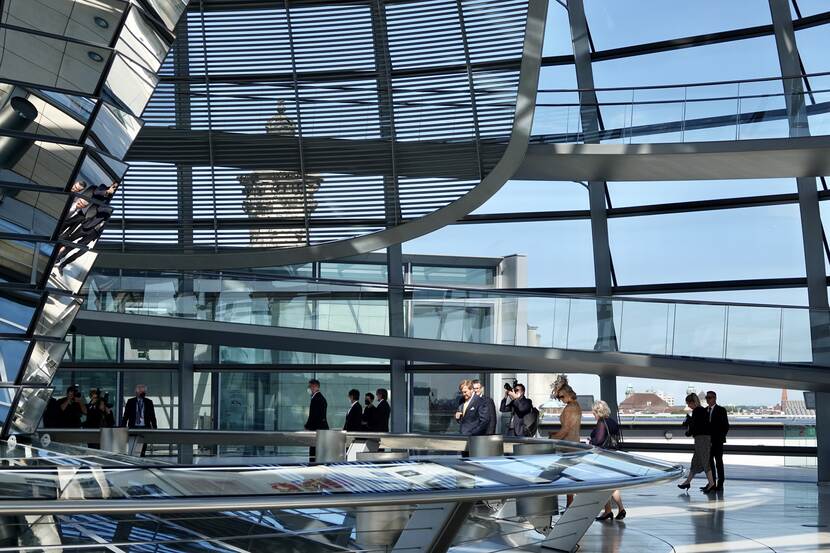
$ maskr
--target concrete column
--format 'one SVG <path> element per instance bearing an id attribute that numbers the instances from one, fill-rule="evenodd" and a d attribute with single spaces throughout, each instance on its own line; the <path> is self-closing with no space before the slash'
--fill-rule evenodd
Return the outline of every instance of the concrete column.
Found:
<path id="1" fill-rule="evenodd" d="M 825 266 L 825 258 L 822 241 L 823 231 L 819 207 L 816 178 L 796 178 L 800 211 L 809 303 L 811 309 L 810 320 L 813 363 L 830 367 L 830 317 L 827 312 L 828 302 Z M 798 50 L 788 0 L 769 0 L 782 76 L 791 137 L 810 136 Z M 818 478 L 819 484 L 830 484 L 830 393 L 816 393 L 816 423 Z"/>

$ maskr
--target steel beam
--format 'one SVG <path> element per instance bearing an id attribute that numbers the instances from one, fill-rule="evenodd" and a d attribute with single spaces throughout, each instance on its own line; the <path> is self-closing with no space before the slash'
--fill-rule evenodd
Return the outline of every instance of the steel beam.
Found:
<path id="1" fill-rule="evenodd" d="M 826 365 L 830 360 L 830 312 L 828 308 L 826 261 L 823 245 L 823 230 L 819 206 L 816 179 L 812 177 L 797 177 L 797 185 L 807 283 L 808 301 L 811 309 L 810 316 L 812 351 L 814 363 Z M 799 53 L 788 0 L 769 0 L 779 61 L 782 74 L 790 134 L 794 138 L 806 137 L 810 135 Z M 816 426 L 818 477 L 818 483 L 830 484 L 830 400 L 830 393 L 817 393 Z"/>

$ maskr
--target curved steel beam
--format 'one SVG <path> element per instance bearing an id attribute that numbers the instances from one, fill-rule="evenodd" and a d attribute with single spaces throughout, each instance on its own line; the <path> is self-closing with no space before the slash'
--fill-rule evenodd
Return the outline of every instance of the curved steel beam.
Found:
<path id="1" fill-rule="evenodd" d="M 124 269 L 218 270 L 293 264 L 346 257 L 375 251 L 416 238 L 451 224 L 481 206 L 499 190 L 514 174 L 523 162 L 529 141 L 535 108 L 542 54 L 548 0 L 528 0 L 528 13 L 514 120 L 510 140 L 502 157 L 490 173 L 473 189 L 457 200 L 427 216 L 381 231 L 347 240 L 302 247 L 281 249 L 267 249 L 185 254 L 178 252 L 132 252 L 108 253 L 109 265 L 115 264 Z"/>

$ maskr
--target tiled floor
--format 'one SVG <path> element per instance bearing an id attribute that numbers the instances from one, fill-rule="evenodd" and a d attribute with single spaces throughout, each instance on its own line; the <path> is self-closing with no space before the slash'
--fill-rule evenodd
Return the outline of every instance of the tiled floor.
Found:
<path id="1" fill-rule="evenodd" d="M 753 476 L 753 470 L 731 470 L 739 479 L 728 480 L 725 492 L 706 496 L 697 489 L 706 482 L 698 478 L 686 494 L 673 483 L 630 491 L 623 496 L 628 516 L 624 521 L 594 523 L 580 544 L 579 553 L 652 553 L 675 552 L 679 553 L 762 552 L 797 552 L 830 551 L 830 488 L 819 486 L 800 477 L 787 481 L 775 481 L 769 478 L 772 474 L 764 474 L 762 479 L 742 479 Z M 785 468 L 779 474 L 783 479 L 791 475 Z"/>

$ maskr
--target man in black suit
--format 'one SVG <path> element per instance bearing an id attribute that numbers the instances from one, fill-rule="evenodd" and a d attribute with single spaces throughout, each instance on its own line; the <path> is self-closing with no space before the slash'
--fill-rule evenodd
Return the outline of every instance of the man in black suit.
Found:
<path id="1" fill-rule="evenodd" d="M 460 425 L 460 434 L 467 436 L 471 436 L 486 435 L 489 423 L 489 419 L 484 401 L 473 392 L 472 381 L 465 380 L 460 383 L 460 389 L 463 400 L 454 416 Z"/>
<path id="2" fill-rule="evenodd" d="M 308 389 L 311 396 L 308 418 L 304 426 L 306 430 L 314 431 L 319 430 L 328 430 L 329 426 L 327 419 L 327 402 L 320 390 L 320 382 L 316 379 L 310 379 L 308 385 Z"/>
<path id="3" fill-rule="evenodd" d="M 389 424 L 391 413 L 391 408 L 388 399 L 388 391 L 383 388 L 376 389 L 376 395 L 378 402 L 375 413 L 376 420 L 374 431 L 387 433 L 391 430 Z"/>
<path id="4" fill-rule="evenodd" d="M 343 430 L 347 431 L 358 432 L 363 430 L 362 421 L 363 412 L 359 402 L 359 391 L 355 389 L 351 389 L 348 393 L 348 397 L 350 402 L 350 406 L 347 412 L 344 425 Z"/>
<path id="5" fill-rule="evenodd" d="M 327 402 L 320 390 L 320 384 L 318 379 L 311 379 L 308 383 L 308 390 L 311 396 L 308 418 L 304 426 L 305 430 L 313 431 L 320 430 L 328 430 L 329 426 L 327 420 Z M 311 447 L 309 451 L 310 461 L 314 461 L 316 457 L 316 447 Z"/>
<path id="6" fill-rule="evenodd" d="M 129 399 L 126 403 L 121 423 L 130 428 L 157 429 L 157 422 L 153 402 L 146 397 L 146 387 L 143 383 L 135 386 L 135 397 Z"/>
<path id="7" fill-rule="evenodd" d="M 723 446 L 726 441 L 726 436 L 729 430 L 728 414 L 725 408 L 717 404 L 717 394 L 713 391 L 707 391 L 705 397 L 707 405 L 707 413 L 709 421 L 709 426 L 711 438 L 710 459 L 710 465 L 716 484 L 715 490 L 719 491 L 723 489 L 724 479 Z"/>
<path id="8" fill-rule="evenodd" d="M 370 392 L 366 392 L 364 400 L 364 405 L 362 417 L 362 430 L 371 432 L 375 432 L 376 422 L 377 417 L 376 414 L 377 409 L 374 404 L 375 395 Z"/>
<path id="9" fill-rule="evenodd" d="M 485 395 L 485 388 L 478 379 L 472 381 L 474 394 L 480 397 L 485 404 L 487 416 L 488 416 L 488 423 L 487 434 L 492 435 L 496 434 L 497 417 L 497 413 L 494 401 L 493 399 Z"/>
<path id="10" fill-rule="evenodd" d="M 157 422 L 152 401 L 146 397 L 146 386 L 142 383 L 135 386 L 135 397 L 129 399 L 126 403 L 122 419 L 122 424 L 129 428 L 144 429 L 153 429 L 157 428 Z M 146 451 L 146 442 L 142 446 L 140 456 L 144 458 Z"/>

